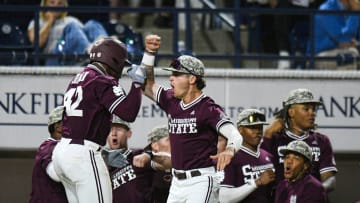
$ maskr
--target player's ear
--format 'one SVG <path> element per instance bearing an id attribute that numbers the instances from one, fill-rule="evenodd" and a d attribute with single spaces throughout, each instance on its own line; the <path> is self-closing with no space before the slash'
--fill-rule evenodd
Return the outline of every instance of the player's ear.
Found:
<path id="1" fill-rule="evenodd" d="M 190 74 L 189 81 L 190 79 L 190 84 L 196 84 L 196 78 L 197 80 L 196 76 Z"/>
<path id="2" fill-rule="evenodd" d="M 131 132 L 133 131 L 129 129 L 127 132 L 127 138 L 131 138 L 131 137 L 133 133 Z"/>
<path id="3" fill-rule="evenodd" d="M 292 107 L 291 106 L 288 110 L 288 114 L 291 119 L 294 115 L 295 113 L 295 111 L 293 107 Z"/>
<path id="4" fill-rule="evenodd" d="M 159 151 L 159 149 L 158 142 L 153 142 L 152 144 L 151 142 L 151 147 L 152 151 Z"/>

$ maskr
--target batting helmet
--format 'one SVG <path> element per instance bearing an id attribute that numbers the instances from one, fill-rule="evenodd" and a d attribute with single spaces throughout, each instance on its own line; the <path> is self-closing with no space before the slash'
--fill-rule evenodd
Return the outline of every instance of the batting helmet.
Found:
<path id="1" fill-rule="evenodd" d="M 305 142 L 300 140 L 294 140 L 288 144 L 286 148 L 280 149 L 280 153 L 284 154 L 284 155 L 290 152 L 295 152 L 300 154 L 306 159 L 310 162 L 312 161 L 312 150 L 310 146 Z"/>
<path id="2" fill-rule="evenodd" d="M 103 63 L 107 65 L 114 71 L 118 74 L 121 75 L 124 67 L 126 65 L 131 65 L 130 61 L 128 59 L 128 53 L 126 47 L 126 45 L 122 42 L 116 39 L 112 38 L 102 38 L 95 42 L 92 47 L 90 53 L 90 62 L 99 62 Z"/>

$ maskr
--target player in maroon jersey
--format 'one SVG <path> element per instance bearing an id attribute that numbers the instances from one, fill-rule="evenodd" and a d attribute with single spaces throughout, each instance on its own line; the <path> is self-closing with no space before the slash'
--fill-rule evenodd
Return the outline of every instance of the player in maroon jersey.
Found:
<path id="1" fill-rule="evenodd" d="M 261 147 L 273 154 L 276 161 L 276 173 L 277 181 L 283 180 L 283 161 L 284 156 L 279 150 L 286 148 L 287 144 L 294 140 L 303 140 L 312 148 L 313 166 L 310 173 L 319 180 L 320 180 L 328 192 L 335 189 L 335 177 L 337 170 L 331 143 L 328 137 L 325 135 L 315 131 L 316 126 L 315 122 L 317 105 L 318 106 L 323 104 L 315 99 L 311 91 L 307 89 L 300 88 L 291 91 L 286 99 L 283 103 L 283 107 L 282 112 L 277 119 L 275 119 L 265 131 L 264 141 Z"/>
<path id="2" fill-rule="evenodd" d="M 278 203 L 326 203 L 326 192 L 321 182 L 310 174 L 310 167 L 311 169 L 313 155 L 310 146 L 303 141 L 299 140 L 294 140 L 288 144 L 285 148 L 280 149 L 280 151 L 284 156 L 284 177 L 286 178 L 279 182 L 276 188 L 275 197 L 275 202 Z"/>
<path id="3" fill-rule="evenodd" d="M 272 189 L 273 191 L 273 184 L 271 184 L 275 179 L 273 156 L 266 151 L 260 148 L 260 144 L 263 134 L 263 125 L 266 124 L 265 115 L 260 111 L 256 109 L 244 109 L 238 116 L 237 123 L 238 129 L 243 138 L 243 142 L 240 150 L 235 155 L 230 164 L 224 169 L 224 179 L 221 184 L 220 193 L 220 202 L 264 203 L 268 203 L 273 202 Z"/>
<path id="4" fill-rule="evenodd" d="M 145 148 L 145 153 L 135 156 L 133 160 L 134 165 L 141 167 L 146 167 L 150 161 L 152 169 L 155 169 L 155 173 L 153 175 L 152 187 L 153 191 L 153 203 L 166 203 L 168 197 L 170 185 L 172 177 L 171 172 L 171 157 L 170 152 L 171 152 L 169 136 L 169 131 L 167 125 L 155 126 L 148 135 L 148 144 Z"/>
<path id="5" fill-rule="evenodd" d="M 128 70 L 128 74 L 133 81 L 129 94 L 126 94 L 123 88 L 119 86 L 119 80 L 122 75 L 124 66 L 130 64 L 125 44 L 113 38 L 104 38 L 95 42 L 90 51 L 90 63 L 79 73 L 70 82 L 64 96 L 64 103 L 65 109 L 63 123 L 63 137 L 54 149 L 53 158 L 55 170 L 59 176 L 61 181 L 64 185 L 69 202 L 103 202 L 108 203 L 112 202 L 112 189 L 108 171 L 101 154 L 101 146 L 105 145 L 107 136 L 109 132 L 111 124 L 111 114 L 117 115 L 122 119 L 126 121 L 131 122 L 135 120 L 141 104 L 141 86 L 145 80 L 145 71 L 141 67 L 135 66 Z"/>
<path id="6" fill-rule="evenodd" d="M 132 131 L 130 127 L 130 124 L 122 120 L 118 116 L 113 115 L 111 131 L 110 132 L 107 139 L 107 143 L 110 150 L 121 150 L 123 155 L 125 156 L 128 162 L 127 164 L 121 167 L 109 167 L 110 176 L 112 184 L 113 194 L 113 202 L 115 203 L 124 201 L 128 203 L 152 203 L 153 199 L 152 194 L 152 177 L 155 171 L 151 168 L 150 163 L 144 167 L 137 167 L 133 165 L 134 156 L 141 154 L 144 150 L 142 149 L 132 149 L 128 148 L 128 140 L 132 135 Z"/>
<path id="7" fill-rule="evenodd" d="M 199 59 L 187 55 L 183 55 L 174 60 L 166 70 L 172 72 L 169 78 L 171 87 L 169 90 L 155 82 L 153 66 L 154 66 L 155 55 L 160 46 L 160 37 L 156 35 L 148 35 L 145 39 L 146 50 L 143 57 L 141 65 L 146 67 L 147 77 L 144 94 L 159 105 L 159 107 L 167 113 L 171 150 L 172 171 L 173 175 L 168 202 L 197 202 L 218 202 L 218 195 L 219 183 L 215 176 L 217 170 L 223 170 L 227 164 L 229 164 L 234 154 L 240 147 L 242 140 L 241 136 L 234 125 L 223 111 L 221 107 L 217 104 L 209 97 L 204 94 L 202 90 L 206 86 L 204 76 L 204 65 Z M 217 155 L 217 140 L 220 133 L 228 139 L 226 150 Z M 212 159 L 217 159 L 217 167 L 214 166 Z"/>
<path id="8" fill-rule="evenodd" d="M 32 179 L 32 190 L 30 196 L 30 203 L 43 203 L 47 202 L 62 203 L 68 203 L 66 196 L 64 186 L 60 183 L 58 178 L 53 170 L 53 166 L 51 160 L 53 150 L 55 146 L 61 138 L 62 128 L 62 119 L 64 108 L 64 106 L 59 106 L 53 109 L 49 115 L 48 126 L 48 132 L 50 133 L 50 137 L 41 144 L 37 151 L 33 168 Z"/>

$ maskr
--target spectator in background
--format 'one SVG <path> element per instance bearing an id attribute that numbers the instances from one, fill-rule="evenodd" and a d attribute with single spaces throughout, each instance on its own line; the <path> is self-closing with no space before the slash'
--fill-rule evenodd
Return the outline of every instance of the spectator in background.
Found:
<path id="1" fill-rule="evenodd" d="M 260 144 L 262 140 L 263 132 L 263 125 L 267 124 L 265 119 L 265 115 L 260 111 L 256 109 L 244 109 L 239 115 L 237 121 L 237 126 L 239 131 L 243 138 L 242 146 L 236 154 L 230 164 L 225 168 L 224 172 L 225 176 L 224 180 L 221 184 L 220 193 L 220 202 L 242 202 L 247 203 L 254 202 L 271 203 L 273 199 L 272 194 L 273 185 L 271 184 L 275 179 L 273 156 L 268 152 L 260 148 Z"/>
<path id="2" fill-rule="evenodd" d="M 280 153 L 284 154 L 284 175 L 285 179 L 280 182 L 277 186 L 275 193 L 275 202 L 278 203 L 326 203 L 326 193 L 324 188 L 320 181 L 311 175 L 310 174 L 312 163 L 312 151 L 310 146 L 303 141 L 299 140 L 294 140 L 287 145 L 286 148 L 280 149 Z"/>
<path id="3" fill-rule="evenodd" d="M 275 35 L 275 39 L 277 44 L 278 53 L 280 57 L 287 57 L 291 55 L 291 46 L 289 38 L 289 35 L 294 26 L 299 22 L 304 22 L 302 21 L 309 22 L 309 17 L 305 15 L 296 15 L 289 13 L 285 13 L 283 14 L 275 14 L 273 17 L 274 29 L 273 31 Z M 269 0 L 271 8 L 288 9 L 301 9 L 316 8 L 319 3 L 319 0 Z M 287 69 L 291 68 L 291 59 L 279 59 L 277 66 L 278 69 Z"/>
<path id="4" fill-rule="evenodd" d="M 91 43 L 99 38 L 108 36 L 107 32 L 100 23 L 94 20 L 90 20 L 84 24 L 80 20 L 73 16 L 68 16 L 66 11 L 49 11 L 40 11 L 39 28 L 39 48 L 45 54 L 86 54 L 91 47 Z M 68 0 L 41 0 L 41 6 L 52 7 L 68 7 Z M 45 61 L 45 65 L 74 65 L 76 61 L 75 60 L 67 61 L 62 61 L 57 58 L 50 58 Z M 28 34 L 29 40 L 33 45 L 35 42 L 35 22 L 33 18 L 29 24 L 28 29 Z"/>
<path id="5" fill-rule="evenodd" d="M 330 59 L 325 61 L 323 60 L 316 61 L 315 66 L 316 69 L 357 69 L 357 64 L 354 58 L 359 56 L 358 44 L 360 28 L 360 15 L 349 15 L 345 13 L 340 14 L 319 14 L 315 15 L 314 30 L 314 37 L 313 41 L 314 45 L 314 55 L 321 57 L 332 57 L 339 56 L 339 60 Z M 360 2 L 357 0 L 328 0 L 319 7 L 319 11 L 360 11 Z M 311 48 L 311 42 L 309 44 L 308 51 L 310 54 Z"/>
<path id="6" fill-rule="evenodd" d="M 50 202 L 57 203 L 68 203 L 64 187 L 54 172 L 51 158 L 53 150 L 55 146 L 62 137 L 62 121 L 64 106 L 59 106 L 52 110 L 49 116 L 48 125 L 48 132 L 50 133 L 50 137 L 41 144 L 37 151 L 33 168 L 32 177 L 32 190 L 30 196 L 30 203 Z"/>
<path id="7" fill-rule="evenodd" d="M 337 170 L 335 160 L 331 143 L 329 138 L 325 135 L 315 131 L 316 127 L 316 123 L 315 122 L 317 107 L 322 105 L 322 102 L 315 99 L 312 92 L 307 89 L 300 88 L 290 91 L 289 95 L 283 103 L 283 113 L 267 127 L 261 147 L 271 153 L 272 153 L 275 158 L 276 180 L 278 182 L 284 179 L 284 154 L 278 152 L 287 146 L 292 140 L 301 140 L 306 142 L 311 147 L 313 154 L 313 166 L 310 173 L 321 182 L 328 193 L 336 188 L 336 176 Z"/>

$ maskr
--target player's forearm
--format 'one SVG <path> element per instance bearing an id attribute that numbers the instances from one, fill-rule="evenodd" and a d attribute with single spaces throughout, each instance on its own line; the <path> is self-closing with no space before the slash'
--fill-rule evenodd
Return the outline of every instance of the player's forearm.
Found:
<path id="1" fill-rule="evenodd" d="M 251 181 L 250 183 L 242 185 L 242 186 L 234 188 L 230 188 L 222 187 L 220 189 L 219 195 L 219 199 L 221 203 L 234 203 L 242 201 L 244 199 L 257 188 L 255 181 Z"/>
<path id="2" fill-rule="evenodd" d="M 223 124 L 225 125 L 221 126 L 219 130 L 221 134 L 225 137 L 226 137 L 227 141 L 227 147 L 232 147 L 237 151 L 239 150 L 241 145 L 242 145 L 243 140 L 241 135 L 234 125 L 233 125 L 229 123 L 227 124 Z"/>
<path id="3" fill-rule="evenodd" d="M 171 158 L 167 156 L 157 156 L 155 155 L 152 160 L 155 163 L 153 163 L 155 168 L 154 169 L 158 170 L 162 170 L 171 169 L 172 165 L 171 162 Z"/>
<path id="4" fill-rule="evenodd" d="M 328 192 L 335 190 L 336 186 L 336 180 L 335 176 L 332 176 L 326 179 L 326 180 L 322 182 L 322 184 L 324 187 L 327 193 Z"/>
<path id="5" fill-rule="evenodd" d="M 154 67 L 150 66 L 145 66 L 146 75 L 147 77 L 144 90 L 144 94 L 151 99 L 155 101 L 156 100 L 155 95 L 157 86 L 158 86 L 155 82 L 154 71 Z"/>

